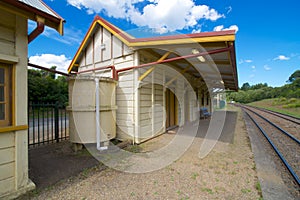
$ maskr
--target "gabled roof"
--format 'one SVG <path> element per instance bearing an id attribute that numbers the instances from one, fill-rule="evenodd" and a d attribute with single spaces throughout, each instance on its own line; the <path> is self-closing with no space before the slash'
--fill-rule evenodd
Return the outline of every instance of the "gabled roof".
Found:
<path id="1" fill-rule="evenodd" d="M 164 49 L 168 46 L 174 48 L 180 49 L 182 45 L 192 48 L 195 43 L 199 46 L 204 46 L 206 51 L 214 50 L 231 47 L 231 50 L 227 52 L 224 52 L 217 56 L 218 55 L 210 56 L 214 59 L 218 60 L 219 66 L 217 66 L 226 80 L 228 77 L 228 81 L 224 81 L 228 89 L 238 90 L 237 79 L 235 49 L 234 40 L 235 42 L 235 31 L 231 30 L 214 32 L 204 32 L 191 34 L 187 34 L 156 37 L 144 38 L 135 38 L 125 32 L 102 18 L 98 16 L 96 16 L 93 21 L 75 55 L 68 69 L 69 73 L 74 70 L 76 71 L 76 67 L 79 61 L 82 54 L 81 54 L 90 42 L 93 35 L 98 26 L 102 26 L 112 34 L 119 39 L 126 45 L 135 49 L 149 49 L 148 53 L 149 52 L 158 56 L 158 57 L 164 55 L 164 52 L 157 49 Z M 183 69 L 186 63 L 180 64 L 176 64 L 179 68 Z M 169 58 L 177 55 L 171 54 Z M 206 65 L 210 65 L 211 61 Z"/>
<path id="2" fill-rule="evenodd" d="M 38 16 L 39 17 L 45 19 L 45 25 L 55 29 L 56 30 L 62 35 L 63 35 L 63 24 L 65 21 L 64 19 L 49 7 L 41 0 L 1 0 L 0 4 L 0 8 L 6 10 L 10 12 L 24 17 L 30 19 L 34 21 L 36 21 Z"/>

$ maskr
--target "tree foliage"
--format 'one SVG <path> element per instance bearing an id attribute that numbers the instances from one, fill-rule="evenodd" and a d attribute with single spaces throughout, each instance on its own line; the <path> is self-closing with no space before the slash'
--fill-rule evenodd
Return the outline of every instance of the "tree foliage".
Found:
<path id="1" fill-rule="evenodd" d="M 68 85 L 66 77 L 62 76 L 55 77 L 55 73 L 50 72 L 42 70 L 28 69 L 28 97 L 29 101 L 34 102 L 53 103 L 58 101 L 59 102 L 64 104 L 68 102 Z M 56 67 L 52 67 L 52 69 L 56 69 Z"/>
<path id="2" fill-rule="evenodd" d="M 297 70 L 290 76 L 289 81 L 290 83 L 284 85 L 280 87 L 270 87 L 265 83 L 260 83 L 252 86 L 248 83 L 244 83 L 238 92 L 228 92 L 227 95 L 227 99 L 231 101 L 234 101 L 242 103 L 248 103 L 261 100 L 263 99 L 274 98 L 282 97 L 289 98 L 300 98 L 300 70 Z"/>
<path id="3" fill-rule="evenodd" d="M 287 82 L 290 82 L 291 83 L 300 78 L 300 70 L 296 70 L 293 74 L 292 73 Z"/>
<path id="4" fill-rule="evenodd" d="M 245 91 L 249 90 L 251 86 L 249 86 L 251 85 L 247 82 L 243 84 L 241 88 L 241 90 Z"/>

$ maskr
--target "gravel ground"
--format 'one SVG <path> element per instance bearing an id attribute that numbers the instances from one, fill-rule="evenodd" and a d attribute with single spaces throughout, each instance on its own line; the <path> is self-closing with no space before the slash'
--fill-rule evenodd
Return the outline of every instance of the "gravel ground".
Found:
<path id="1" fill-rule="evenodd" d="M 209 120 L 202 120 L 200 123 L 202 127 L 190 148 L 184 154 L 180 159 L 168 166 L 160 170 L 149 173 L 139 174 L 134 174 L 126 173 L 107 168 L 103 170 L 103 167 L 95 167 L 89 170 L 85 170 L 77 176 L 62 181 L 39 192 L 35 192 L 25 198 L 36 199 L 139 199 L 261 199 L 254 160 L 242 115 L 239 108 L 230 108 L 235 111 L 227 116 L 225 129 L 222 133 L 221 138 L 227 138 L 232 136 L 232 140 L 225 142 L 219 141 L 210 154 L 201 160 L 198 156 L 199 149 L 203 140 L 202 136 L 209 124 Z M 168 133 L 147 142 L 139 146 L 139 150 L 144 151 L 148 151 L 162 145 L 174 137 L 174 133 Z"/>

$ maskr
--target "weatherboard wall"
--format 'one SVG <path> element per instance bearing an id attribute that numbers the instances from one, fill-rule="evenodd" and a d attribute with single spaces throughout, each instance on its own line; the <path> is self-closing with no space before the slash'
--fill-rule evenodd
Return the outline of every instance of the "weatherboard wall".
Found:
<path id="1" fill-rule="evenodd" d="M 10 79 L 12 84 L 11 89 L 12 99 L 11 103 L 12 109 L 11 124 L 7 126 L 1 126 L 0 129 L 0 199 L 9 199 L 14 198 L 27 191 L 34 188 L 34 184 L 28 179 L 28 153 L 27 108 L 27 95 L 27 47 L 28 43 L 27 36 L 27 19 L 3 10 L 0 7 L 0 16 L 1 20 L 0 25 L 0 62 L 11 67 L 12 75 Z"/>
<path id="2" fill-rule="evenodd" d="M 116 90 L 116 98 L 117 110 L 116 114 L 117 138 L 121 140 L 130 139 L 134 139 L 137 143 L 162 133 L 166 131 L 166 123 L 165 125 L 166 114 L 164 109 L 166 105 L 165 91 L 167 87 L 174 93 L 178 101 L 176 105 L 176 120 L 177 125 L 181 126 L 187 121 L 191 121 L 195 119 L 195 110 L 198 110 L 197 103 L 192 101 L 194 97 L 194 91 L 192 87 L 197 88 L 191 81 L 181 74 L 180 70 L 176 69 L 170 65 L 156 65 L 155 69 L 141 81 L 138 80 L 140 76 L 144 74 L 151 66 L 118 73 L 119 78 Z M 114 65 L 117 70 L 155 61 L 159 59 L 145 50 L 135 50 L 131 49 L 115 36 L 103 27 L 99 25 L 93 32 L 85 46 L 80 54 L 78 71 L 81 72 L 92 69 Z M 104 69 L 93 72 L 83 73 L 90 76 L 112 77 L 111 69 Z M 189 90 L 187 85 L 192 85 Z"/>

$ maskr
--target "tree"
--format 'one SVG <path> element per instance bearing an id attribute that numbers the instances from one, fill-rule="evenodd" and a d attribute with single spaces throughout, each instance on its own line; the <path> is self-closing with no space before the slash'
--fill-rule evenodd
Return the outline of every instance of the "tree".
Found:
<path id="1" fill-rule="evenodd" d="M 60 76 L 59 75 L 56 79 L 55 77 L 55 73 L 42 70 L 40 70 L 28 69 L 28 98 L 30 102 L 50 103 L 59 102 L 63 104 L 66 104 L 68 100 L 68 85 L 66 77 Z M 51 68 L 54 69 L 54 67 Z"/>
<path id="2" fill-rule="evenodd" d="M 267 83 L 262 84 L 264 83 L 259 83 L 257 84 L 256 84 L 250 87 L 251 90 L 254 90 L 263 88 L 268 87 Z"/>
<path id="3" fill-rule="evenodd" d="M 241 88 L 241 90 L 246 91 L 250 89 L 250 84 L 247 82 L 243 84 Z"/>
<path id="4" fill-rule="evenodd" d="M 41 70 L 42 77 L 48 78 L 46 77 L 53 79 L 55 79 L 56 75 L 55 73 L 49 71 L 43 70 Z M 49 69 L 52 70 L 56 70 L 57 67 L 55 66 L 53 66 Z"/>
<path id="5" fill-rule="evenodd" d="M 282 86 L 273 88 L 268 86 L 267 83 L 259 83 L 255 85 L 250 86 L 249 83 L 244 83 L 241 88 L 242 89 L 237 92 L 227 92 L 227 96 L 228 100 L 231 100 L 242 103 L 248 103 L 261 100 L 263 99 L 272 98 L 284 97 L 287 98 L 300 98 L 300 70 L 297 70 L 290 76 L 289 81 L 290 83 Z"/>
<path id="6" fill-rule="evenodd" d="M 287 82 L 291 83 L 295 81 L 295 80 L 300 78 L 300 70 L 296 70 L 293 74 L 292 73 Z"/>

